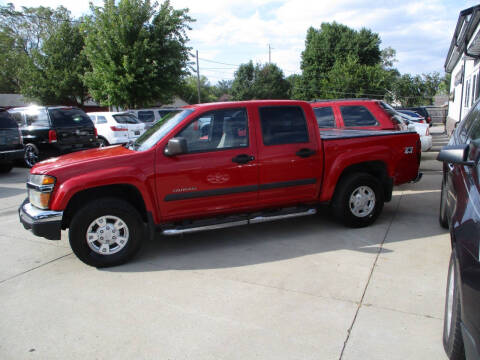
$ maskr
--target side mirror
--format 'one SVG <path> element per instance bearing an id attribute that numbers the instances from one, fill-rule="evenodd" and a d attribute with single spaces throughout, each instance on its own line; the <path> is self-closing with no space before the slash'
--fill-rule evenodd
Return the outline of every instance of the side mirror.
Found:
<path id="1" fill-rule="evenodd" d="M 182 154 L 187 153 L 187 143 L 185 138 L 181 137 L 177 137 L 169 140 L 167 146 L 165 147 L 164 154 L 167 156 L 173 156 Z"/>
<path id="2" fill-rule="evenodd" d="M 469 150 L 469 144 L 463 144 L 461 145 L 454 145 L 444 146 L 437 156 L 437 160 L 440 161 L 461 165 L 472 166 L 474 165 L 474 161 L 468 160 Z"/>

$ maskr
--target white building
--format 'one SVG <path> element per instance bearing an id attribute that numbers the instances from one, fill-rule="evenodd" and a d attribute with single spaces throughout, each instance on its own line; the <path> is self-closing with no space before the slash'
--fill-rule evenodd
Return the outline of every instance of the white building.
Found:
<path id="1" fill-rule="evenodd" d="M 457 23 L 444 66 L 446 72 L 451 74 L 451 79 L 449 101 L 449 106 L 446 127 L 448 135 L 452 132 L 458 122 L 464 118 L 473 104 L 480 94 L 480 5 L 477 5 L 461 11 Z"/>

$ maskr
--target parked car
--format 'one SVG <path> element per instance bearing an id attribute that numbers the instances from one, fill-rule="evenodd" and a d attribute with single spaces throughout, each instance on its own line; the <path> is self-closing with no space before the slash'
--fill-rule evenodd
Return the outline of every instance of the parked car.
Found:
<path id="1" fill-rule="evenodd" d="M 450 140 L 449 144 L 442 149 L 438 156 L 438 160 L 443 161 L 443 174 L 439 212 L 439 221 L 442 226 L 450 229 L 451 245 L 452 249 L 447 281 L 443 336 L 443 342 L 446 353 L 450 359 L 480 359 L 480 313 L 479 309 L 480 299 L 480 125 L 480 101 L 477 101 L 462 122 L 458 126 Z"/>
<path id="2" fill-rule="evenodd" d="M 13 164 L 16 160 L 23 159 L 24 154 L 24 150 L 22 136 L 17 124 L 4 108 L 0 108 L 0 173 L 6 173 L 12 170 Z"/>
<path id="3" fill-rule="evenodd" d="M 405 123 L 407 127 L 407 129 L 411 131 L 415 131 L 419 134 L 422 145 L 422 151 L 427 151 L 431 149 L 432 145 L 432 137 L 429 132 L 429 124 L 418 122 L 418 118 L 414 118 L 404 113 L 399 112 L 398 115 Z"/>
<path id="4" fill-rule="evenodd" d="M 324 129 L 344 128 L 349 129 L 384 130 L 400 130 L 400 125 L 393 115 L 388 112 L 382 101 L 369 99 L 338 99 L 334 100 L 314 100 L 311 104 L 314 110 L 317 120 L 319 128 Z"/>
<path id="5" fill-rule="evenodd" d="M 146 129 L 150 128 L 153 124 L 161 119 L 166 115 L 171 112 L 179 110 L 178 108 L 147 108 L 145 109 L 140 109 L 128 110 L 128 112 L 134 114 L 138 120 L 145 124 Z"/>
<path id="6" fill-rule="evenodd" d="M 319 128 L 323 130 L 339 128 L 352 129 L 379 130 L 393 130 L 416 131 L 419 135 L 421 139 L 422 151 L 428 151 L 432 146 L 432 138 L 428 130 L 428 125 L 420 124 L 407 115 L 400 113 L 385 102 L 377 100 L 361 99 L 345 99 L 343 100 L 328 100 L 312 103 L 313 108 Z"/>
<path id="7" fill-rule="evenodd" d="M 413 107 L 399 108 L 396 110 L 408 110 L 413 111 L 422 116 L 431 127 L 432 125 L 432 120 L 430 115 L 426 107 L 424 106 L 416 106 L 418 107 Z"/>
<path id="8" fill-rule="evenodd" d="M 124 112 L 92 112 L 87 114 L 93 122 L 96 128 L 98 135 L 98 142 L 100 147 L 117 144 L 124 144 L 137 138 L 145 131 L 145 127 L 144 123 L 140 122 L 135 116 L 130 113 Z"/>
<path id="9" fill-rule="evenodd" d="M 27 107 L 12 108 L 8 111 L 17 123 L 21 130 L 25 147 L 24 159 L 27 166 L 31 167 L 41 160 L 49 157 L 76 151 L 97 147 L 97 136 L 95 128 L 92 122 L 83 110 L 74 107 L 60 106 L 49 106 L 43 107 L 31 106 Z"/>
<path id="10" fill-rule="evenodd" d="M 413 111 L 409 110 L 405 110 L 399 109 L 398 112 L 409 116 L 411 118 L 411 122 L 412 121 L 423 123 L 426 123 L 426 121 L 424 117 Z"/>
<path id="11" fill-rule="evenodd" d="M 110 147 L 63 156 L 54 164 L 42 163 L 32 169 L 28 182 L 29 196 L 19 209 L 20 220 L 26 229 L 31 229 L 35 235 L 51 239 L 60 239 L 60 229 L 69 229 L 69 240 L 73 251 L 81 261 L 93 266 L 112 266 L 127 262 L 138 251 L 144 238 L 158 229 L 166 236 L 316 214 L 318 204 L 330 204 L 333 215 L 347 226 L 360 227 L 372 224 L 382 211 L 384 202 L 391 200 L 393 186 L 420 179 L 419 167 L 421 155 L 419 136 L 415 133 L 395 131 L 339 130 L 320 132 L 311 105 L 301 101 L 264 100 L 260 101 L 213 103 L 188 106 L 169 118 L 167 122 L 159 122 L 148 130 L 131 145 Z M 209 132 L 205 135 L 199 123 L 201 118 L 204 125 L 209 124 Z"/>

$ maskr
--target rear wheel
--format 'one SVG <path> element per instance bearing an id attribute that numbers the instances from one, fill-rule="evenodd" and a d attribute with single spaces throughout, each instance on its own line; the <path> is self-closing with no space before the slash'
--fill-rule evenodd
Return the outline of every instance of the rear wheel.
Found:
<path id="1" fill-rule="evenodd" d="M 366 173 L 358 173 L 345 176 L 338 185 L 336 192 L 332 201 L 332 207 L 334 216 L 344 224 L 350 227 L 362 227 L 367 226 L 373 223 L 379 215 L 384 206 L 384 198 L 383 189 L 379 181 L 371 175 Z"/>
<path id="2" fill-rule="evenodd" d="M 98 141 L 97 139 L 99 146 L 100 147 L 104 147 L 109 145 L 108 141 L 106 139 L 102 138 L 98 138 Z"/>
<path id="3" fill-rule="evenodd" d="M 448 219 L 447 217 L 446 196 L 446 186 L 444 178 L 442 181 L 441 190 L 440 204 L 439 211 L 439 222 L 442 227 L 448 229 L 449 225 Z"/>
<path id="4" fill-rule="evenodd" d="M 37 147 L 33 144 L 26 144 L 25 147 L 24 159 L 27 166 L 31 168 L 32 167 L 39 161 L 39 151 Z"/>
<path id="5" fill-rule="evenodd" d="M 443 338 L 443 344 L 448 357 L 451 360 L 465 360 L 464 346 L 461 329 L 461 307 L 459 289 L 457 268 L 455 262 L 455 251 L 453 251 L 450 260 L 447 282 L 445 308 Z"/>
<path id="6" fill-rule="evenodd" d="M 105 198 L 92 201 L 77 211 L 72 220 L 69 231 L 69 240 L 73 251 L 80 260 L 89 265 L 97 267 L 105 267 L 123 264 L 132 258 L 140 250 L 144 235 L 144 224 L 137 210 L 127 202 L 113 198 Z"/>

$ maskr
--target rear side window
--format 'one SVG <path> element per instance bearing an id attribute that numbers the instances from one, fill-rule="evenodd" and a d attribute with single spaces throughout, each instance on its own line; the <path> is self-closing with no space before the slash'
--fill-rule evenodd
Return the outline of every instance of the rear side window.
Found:
<path id="1" fill-rule="evenodd" d="M 374 116 L 372 115 L 366 107 L 357 105 L 355 106 L 340 106 L 341 113 L 343 118 L 343 120 L 345 127 L 350 127 L 373 126 L 378 125 L 378 123 Z"/>
<path id="2" fill-rule="evenodd" d="M 306 122 L 304 114 L 301 108 L 296 106 L 278 106 L 276 107 L 263 107 L 259 109 L 263 138 L 263 143 L 266 145 L 274 145 L 300 143 L 309 142 Z"/>
<path id="3" fill-rule="evenodd" d="M 171 112 L 175 110 L 159 110 L 158 113 L 160 117 L 161 118 L 165 116 Z"/>
<path id="4" fill-rule="evenodd" d="M 27 109 L 24 114 L 25 116 L 25 121 L 27 126 L 38 127 L 49 127 L 50 125 L 48 115 L 46 110 L 44 109 L 40 109 L 34 108 L 32 109 Z"/>
<path id="5" fill-rule="evenodd" d="M 108 122 L 105 116 L 100 116 L 100 115 L 97 117 L 96 124 L 106 124 Z"/>
<path id="6" fill-rule="evenodd" d="M 155 118 L 154 113 L 153 111 L 138 111 L 138 119 L 143 122 L 153 122 Z"/>
<path id="7" fill-rule="evenodd" d="M 84 126 L 94 126 L 91 120 L 88 116 L 83 110 L 72 108 L 60 108 L 58 109 L 50 109 L 49 112 L 53 122 L 53 126 L 56 127 Z"/>
<path id="8" fill-rule="evenodd" d="M 6 129 L 7 128 L 17 128 L 18 126 L 14 119 L 10 116 L 8 112 L 4 111 L 0 111 L 0 128 Z"/>
<path id="9" fill-rule="evenodd" d="M 330 107 L 317 107 L 319 108 L 314 108 L 314 112 L 317 120 L 318 126 L 320 128 L 334 128 L 336 127 L 335 120 L 332 108 Z"/>
<path id="10" fill-rule="evenodd" d="M 122 124 L 139 124 L 139 120 L 135 119 L 137 118 L 132 115 L 128 114 L 116 114 L 118 115 L 113 115 L 114 118 L 117 123 Z"/>
<path id="11" fill-rule="evenodd" d="M 23 127 L 24 125 L 24 120 L 23 116 L 21 112 L 15 111 L 17 112 L 9 112 L 11 117 L 15 120 L 19 127 Z"/>

